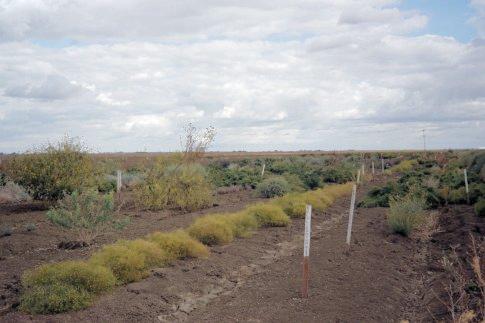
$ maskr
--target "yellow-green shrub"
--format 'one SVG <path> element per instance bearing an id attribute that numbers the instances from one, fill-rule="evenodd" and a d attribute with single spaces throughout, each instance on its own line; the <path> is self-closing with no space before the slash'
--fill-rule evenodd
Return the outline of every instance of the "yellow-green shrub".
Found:
<path id="1" fill-rule="evenodd" d="M 351 193 L 353 184 L 351 183 L 347 183 L 345 184 L 335 185 L 331 185 L 327 186 L 322 189 L 321 188 L 322 194 L 323 194 L 330 198 L 332 203 L 334 199 L 344 196 Z"/>
<path id="2" fill-rule="evenodd" d="M 389 170 L 390 173 L 403 173 L 411 171 L 417 164 L 417 161 L 415 160 L 404 160 L 399 163 L 399 164 L 392 167 Z"/>
<path id="3" fill-rule="evenodd" d="M 301 195 L 292 194 L 288 194 L 284 196 L 276 199 L 275 199 L 274 203 L 282 208 L 287 215 L 292 218 L 304 218 L 306 210 L 306 204 L 304 199 L 302 199 Z"/>
<path id="4" fill-rule="evenodd" d="M 83 261 L 65 261 L 52 264 L 46 264 L 26 272 L 22 279 L 22 283 L 25 288 L 44 285 L 52 285 L 57 283 L 70 285 L 78 289 L 83 289 L 91 293 L 97 294 L 111 289 L 115 284 L 116 279 L 111 271 L 105 267 L 88 263 Z"/>
<path id="5" fill-rule="evenodd" d="M 44 314 L 59 313 L 74 310 L 79 310 L 90 305 L 92 300 L 92 295 L 84 289 L 79 289 L 69 284 L 55 283 L 51 285 L 38 285 L 27 290 L 22 295 L 20 309 L 33 314 Z"/>
<path id="6" fill-rule="evenodd" d="M 9 158 L 4 168 L 6 173 L 10 179 L 27 189 L 33 198 L 47 200 L 56 200 L 64 196 L 65 192 L 69 194 L 74 191 L 94 184 L 95 179 L 93 162 L 87 151 L 83 148 L 81 144 L 70 138 L 66 138 L 57 144 L 49 144 L 35 151 L 29 152 Z"/>
<path id="7" fill-rule="evenodd" d="M 227 215 L 227 220 L 234 224 L 233 231 L 235 237 L 248 237 L 251 233 L 252 230 L 256 229 L 259 225 L 257 220 L 255 216 L 247 212 L 239 212 Z"/>
<path id="8" fill-rule="evenodd" d="M 160 232 L 154 233 L 148 236 L 147 239 L 159 245 L 162 249 L 166 251 L 168 256 L 171 260 L 187 258 L 203 258 L 209 256 L 209 249 L 201 243 L 193 238 L 186 232 L 182 230 L 177 230 L 172 232 L 164 233 Z"/>
<path id="9" fill-rule="evenodd" d="M 89 261 L 90 263 L 104 266 L 111 269 L 119 284 L 138 281 L 147 276 L 145 261 L 145 256 L 137 251 L 135 250 L 119 244 L 114 244 L 105 246 L 99 251 L 93 254 Z"/>
<path id="10" fill-rule="evenodd" d="M 254 216 L 257 220 L 260 226 L 286 226 L 290 223 L 290 219 L 279 206 L 272 204 L 259 203 L 259 204 L 254 205 L 247 208 L 246 211 L 249 214 Z"/>
<path id="11" fill-rule="evenodd" d="M 146 240 L 140 239 L 135 240 L 121 240 L 116 243 L 118 245 L 124 246 L 144 256 L 144 260 L 145 268 L 148 269 L 153 267 L 162 266 L 169 262 L 169 257 L 166 251 L 160 248 L 160 246 L 153 242 Z"/>
<path id="12" fill-rule="evenodd" d="M 223 244 L 231 242 L 234 238 L 235 225 L 227 219 L 227 215 L 210 215 L 197 218 L 193 224 L 188 228 L 188 232 L 190 235 L 206 245 L 210 245 Z"/>
<path id="13" fill-rule="evenodd" d="M 332 202 L 329 197 L 325 196 L 322 192 L 323 191 L 308 191 L 310 192 L 303 193 L 302 196 L 303 202 L 304 200 L 306 204 L 308 204 L 312 205 L 313 210 L 321 212 L 328 208 L 328 207 Z"/>
<path id="14" fill-rule="evenodd" d="M 213 191 L 210 183 L 202 166 L 195 164 L 186 165 L 180 164 L 167 166 L 161 165 L 153 169 L 147 176 L 145 182 L 140 184 L 135 187 L 135 193 L 138 205 L 151 209 L 162 209 L 170 207 L 188 211 L 196 210 L 211 206 L 213 201 Z"/>

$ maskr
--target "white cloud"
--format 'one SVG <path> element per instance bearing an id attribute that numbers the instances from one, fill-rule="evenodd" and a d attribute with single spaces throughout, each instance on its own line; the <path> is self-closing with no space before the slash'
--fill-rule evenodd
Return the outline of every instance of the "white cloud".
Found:
<path id="1" fill-rule="evenodd" d="M 54 2 L 26 1 L 0 1 L 0 119 L 0 150 L 15 151 L 68 133 L 84 136 L 87 142 L 101 150 L 176 149 L 180 127 L 189 120 L 203 126 L 212 124 L 219 129 L 215 149 L 386 148 L 419 147 L 419 137 L 413 136 L 423 127 L 438 129 L 430 137 L 430 145 L 476 146 L 485 139 L 477 123 L 485 120 L 485 43 L 479 40 L 466 44 L 449 37 L 433 35 L 414 35 L 426 24 L 427 18 L 417 11 L 401 11 L 396 6 L 397 1 L 377 0 L 366 1 L 340 0 L 303 1 L 291 0 L 269 1 L 146 1 L 87 1 Z M 478 29 L 485 13 L 480 10 L 482 1 L 471 1 L 477 12 L 474 22 Z"/>
<path id="2" fill-rule="evenodd" d="M 125 106 L 130 104 L 130 101 L 126 100 L 119 101 L 112 98 L 112 93 L 108 92 L 107 93 L 101 92 L 103 93 L 99 93 L 96 97 L 96 100 L 104 104 L 112 106 Z"/>

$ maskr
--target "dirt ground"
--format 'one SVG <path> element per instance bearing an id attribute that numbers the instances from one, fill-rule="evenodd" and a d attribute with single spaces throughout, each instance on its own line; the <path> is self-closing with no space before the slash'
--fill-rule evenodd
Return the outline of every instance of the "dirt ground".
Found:
<path id="1" fill-rule="evenodd" d="M 384 208 L 356 209 L 351 247 L 345 245 L 349 198 L 341 198 L 325 212 L 313 215 L 310 257 L 310 288 L 308 300 L 300 297 L 304 220 L 294 220 L 289 227 L 260 229 L 250 238 L 237 240 L 230 244 L 211 248 L 211 256 L 207 259 L 196 259 L 176 262 L 171 267 L 155 269 L 147 279 L 121 287 L 101 297 L 89 309 L 60 315 L 38 316 L 27 315 L 14 310 L 0 317 L 0 321 L 11 322 L 37 321 L 43 322 L 184 322 L 397 322 L 402 319 L 417 321 L 433 321 L 433 317 L 446 318 L 446 310 L 434 295 L 442 293 L 443 275 L 439 262 L 443 253 L 450 249 L 450 244 L 458 244 L 465 252 L 466 238 L 470 231 L 479 238 L 485 231 L 485 221 L 473 216 L 471 206 L 458 206 L 440 210 L 440 229 L 430 237 L 420 236 L 406 238 L 392 234 L 387 227 Z M 28 248 L 12 247 L 13 252 L 0 262 L 2 270 L 2 283 L 15 280 L 12 275 L 19 275 L 23 269 L 44 262 L 85 256 L 92 252 L 92 248 L 69 251 L 53 248 L 59 237 L 50 241 L 51 252 L 42 250 L 27 253 Z M 182 215 L 170 216 L 159 213 L 150 215 L 142 213 L 140 223 L 136 220 L 125 234 L 131 238 L 153 231 L 185 226 L 201 212 Z M 236 209 L 253 200 L 246 191 L 233 194 L 220 196 L 220 209 Z M 358 189 L 358 198 L 362 198 L 369 186 Z M 41 222 L 42 212 L 33 212 Z M 24 243 L 29 244 L 29 238 L 23 238 Z M 106 243 L 114 238 L 106 237 Z M 20 262 L 20 269 L 15 266 Z"/>

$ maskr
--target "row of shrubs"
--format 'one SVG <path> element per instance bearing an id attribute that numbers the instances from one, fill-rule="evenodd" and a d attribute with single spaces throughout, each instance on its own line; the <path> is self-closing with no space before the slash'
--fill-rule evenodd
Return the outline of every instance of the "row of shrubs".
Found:
<path id="1" fill-rule="evenodd" d="M 23 291 L 21 299 L 21 309 L 34 314 L 58 313 L 73 310 L 78 310 L 89 306 L 96 296 L 112 289 L 116 286 L 141 280 L 148 275 L 151 268 L 164 266 L 177 259 L 207 257 L 210 253 L 206 246 L 229 243 L 235 238 L 250 236 L 252 231 L 261 227 L 289 225 L 291 218 L 299 218 L 304 216 L 306 203 L 310 203 L 316 211 L 321 211 L 328 207 L 335 199 L 350 192 L 351 184 L 329 186 L 315 191 L 288 195 L 267 202 L 250 206 L 240 212 L 225 214 L 212 214 L 197 218 L 187 230 L 179 230 L 167 233 L 157 232 L 136 240 L 122 240 L 102 248 L 85 261 L 68 261 L 43 265 L 24 274 L 22 279 Z"/>
<path id="2" fill-rule="evenodd" d="M 215 187 L 220 187 L 237 185 L 255 188 L 266 178 L 271 177 L 278 176 L 288 181 L 290 185 L 307 189 L 314 189 L 322 186 L 326 183 L 343 183 L 353 180 L 353 168 L 355 168 L 355 163 L 352 157 L 342 157 L 337 164 L 335 157 L 327 156 L 322 156 L 318 157 L 292 157 L 284 158 L 246 159 L 228 161 L 220 160 L 213 161 L 207 165 L 209 177 Z M 265 174 L 264 178 L 261 175 L 263 164 L 265 165 Z"/>
<path id="3" fill-rule="evenodd" d="M 410 161 L 410 164 L 403 160 L 401 164 L 406 163 L 407 167 L 402 167 L 399 172 L 402 176 L 395 182 L 391 181 L 382 187 L 376 187 L 370 190 L 366 197 L 362 200 L 359 206 L 366 207 L 374 207 L 378 206 L 385 207 L 389 206 L 390 196 L 403 196 L 411 190 L 419 193 L 425 200 L 428 208 L 435 208 L 442 205 L 467 203 L 467 198 L 463 170 L 464 167 L 468 167 L 469 199 L 470 203 L 475 203 L 485 196 L 485 183 L 480 174 L 484 168 L 483 160 L 485 160 L 485 153 L 474 152 L 468 154 L 474 157 L 470 159 L 473 161 L 469 163 L 462 162 L 458 159 L 454 160 L 448 160 L 446 164 L 439 166 L 439 161 L 422 159 L 418 161 Z M 467 159 L 462 156 L 465 161 Z"/>

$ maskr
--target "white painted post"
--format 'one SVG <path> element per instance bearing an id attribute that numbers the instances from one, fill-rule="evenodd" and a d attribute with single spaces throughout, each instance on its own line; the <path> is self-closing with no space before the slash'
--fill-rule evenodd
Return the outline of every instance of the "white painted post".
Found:
<path id="1" fill-rule="evenodd" d="M 363 163 L 361 167 L 362 171 L 362 175 L 365 175 L 365 163 Z"/>
<path id="2" fill-rule="evenodd" d="M 383 174 L 385 169 L 384 168 L 384 160 L 381 156 L 381 164 L 382 172 Z"/>
<path id="3" fill-rule="evenodd" d="M 371 163 L 372 167 L 372 174 L 374 177 L 375 174 L 375 170 L 374 163 L 373 159 Z"/>
<path id="4" fill-rule="evenodd" d="M 360 168 L 357 173 L 357 181 L 356 181 L 358 185 L 360 182 L 360 171 L 361 173 Z"/>
<path id="5" fill-rule="evenodd" d="M 356 186 L 354 183 L 352 190 L 351 202 L 349 212 L 349 219 L 348 224 L 346 241 L 347 245 L 350 245 L 351 237 L 351 233 L 353 220 L 355 204 L 356 192 Z"/>
<path id="6" fill-rule="evenodd" d="M 309 252 L 310 248 L 311 230 L 311 225 L 312 205 L 306 205 L 305 224 L 304 241 L 303 264 L 303 273 L 302 288 L 301 292 L 302 294 L 302 298 L 308 298 L 309 278 Z"/>
<path id="7" fill-rule="evenodd" d="M 265 164 L 264 162 L 261 173 L 261 177 L 265 176 L 264 175 L 265 169 Z"/>
<path id="8" fill-rule="evenodd" d="M 464 174 L 465 186 L 467 198 L 467 204 L 470 204 L 469 191 L 468 181 L 467 176 L 467 170 L 465 167 L 464 172 Z"/>
<path id="9" fill-rule="evenodd" d="M 119 192 L 121 191 L 122 183 L 122 175 L 121 177 L 122 173 L 121 170 L 117 170 L 117 184 L 116 191 Z"/>

